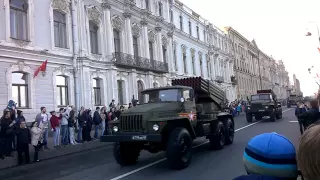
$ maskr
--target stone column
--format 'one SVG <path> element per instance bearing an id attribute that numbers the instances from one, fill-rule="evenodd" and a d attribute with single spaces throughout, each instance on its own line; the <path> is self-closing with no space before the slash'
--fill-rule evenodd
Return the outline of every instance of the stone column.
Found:
<path id="1" fill-rule="evenodd" d="M 156 45 L 157 43 L 156 47 L 157 61 L 163 62 L 163 55 L 162 51 L 163 53 L 162 44 L 162 37 L 161 32 L 162 28 L 160 27 L 155 27 L 156 35 Z"/>
<path id="2" fill-rule="evenodd" d="M 111 20 L 111 16 L 110 11 L 111 7 L 109 3 L 102 3 L 103 12 L 103 16 L 105 25 L 104 24 L 105 35 L 106 41 L 105 39 L 106 45 L 106 52 L 107 60 L 111 60 L 112 54 L 114 52 L 113 35 L 113 30 Z"/>
<path id="3" fill-rule="evenodd" d="M 142 38 L 145 51 L 142 52 L 144 52 L 143 56 L 148 59 L 150 59 L 149 46 L 148 33 L 148 29 L 147 27 L 148 23 L 146 19 L 142 19 L 140 22 L 140 23 L 142 27 L 142 36 L 141 36 Z"/>
<path id="4" fill-rule="evenodd" d="M 131 19 L 131 13 L 127 12 L 124 12 L 123 15 L 125 18 L 125 29 L 126 43 L 125 41 L 126 47 L 126 53 L 132 55 L 134 54 L 133 45 L 133 40 L 132 31 L 131 22 L 130 17 Z"/>
<path id="5" fill-rule="evenodd" d="M 173 47 L 173 33 L 172 31 L 167 33 L 168 39 L 167 52 L 168 50 L 168 64 L 169 72 L 173 72 L 175 71 L 174 62 Z"/>

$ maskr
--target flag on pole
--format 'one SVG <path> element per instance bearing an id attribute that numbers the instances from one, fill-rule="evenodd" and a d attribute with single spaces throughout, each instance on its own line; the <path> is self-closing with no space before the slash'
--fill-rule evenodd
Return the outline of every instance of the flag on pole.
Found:
<path id="1" fill-rule="evenodd" d="M 307 32 L 306 36 L 312 36 L 312 33 L 311 32 Z"/>
<path id="2" fill-rule="evenodd" d="M 40 67 L 34 72 L 34 78 L 38 75 L 41 70 L 42 72 L 46 71 L 47 64 L 48 60 L 46 60 L 46 61 L 42 63 Z"/>

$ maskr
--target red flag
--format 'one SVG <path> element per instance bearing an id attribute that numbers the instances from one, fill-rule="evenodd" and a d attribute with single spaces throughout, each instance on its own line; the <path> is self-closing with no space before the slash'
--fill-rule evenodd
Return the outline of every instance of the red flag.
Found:
<path id="1" fill-rule="evenodd" d="M 312 36 L 312 33 L 311 32 L 307 32 L 306 36 Z"/>
<path id="2" fill-rule="evenodd" d="M 319 47 L 317 48 L 320 53 L 320 48 Z"/>
<path id="3" fill-rule="evenodd" d="M 46 60 L 46 61 L 42 63 L 40 67 L 34 72 L 34 78 L 37 76 L 40 71 L 44 72 L 45 70 L 46 72 L 47 62 L 49 60 Z"/>

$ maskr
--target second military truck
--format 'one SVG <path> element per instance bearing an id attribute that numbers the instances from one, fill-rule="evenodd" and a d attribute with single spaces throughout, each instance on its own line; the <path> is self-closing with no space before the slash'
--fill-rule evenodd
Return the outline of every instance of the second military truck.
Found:
<path id="1" fill-rule="evenodd" d="M 276 118 L 277 119 L 281 119 L 282 117 L 282 108 L 281 103 L 277 101 L 277 98 L 274 92 L 270 89 L 268 90 L 259 90 L 258 89 L 257 94 L 251 96 L 251 100 L 246 110 L 246 116 L 247 122 L 252 122 L 254 116 L 256 120 L 261 120 L 264 116 L 268 116 L 270 117 L 270 121 L 274 122 Z"/>
<path id="2" fill-rule="evenodd" d="M 101 142 L 115 142 L 114 147 L 114 156 L 117 163 L 123 166 L 130 165 L 136 163 L 141 150 L 146 150 L 153 154 L 165 150 L 169 166 L 174 169 L 183 169 L 187 167 L 191 161 L 193 140 L 199 137 L 206 137 L 209 141 L 211 149 L 221 150 L 225 145 L 232 144 L 234 139 L 235 127 L 233 118 L 229 113 L 223 112 L 221 106 L 225 99 L 225 93 L 210 81 L 202 79 L 201 77 L 193 77 L 195 78 L 177 79 L 172 81 L 172 86 L 148 89 L 141 92 L 145 98 L 145 102 L 122 113 L 119 119 L 110 123 L 113 135 L 105 135 L 101 137 Z"/>

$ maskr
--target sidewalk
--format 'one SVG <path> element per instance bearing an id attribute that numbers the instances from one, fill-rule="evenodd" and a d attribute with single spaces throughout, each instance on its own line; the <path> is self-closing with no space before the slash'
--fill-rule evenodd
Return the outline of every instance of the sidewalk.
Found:
<path id="1" fill-rule="evenodd" d="M 98 140 L 94 140 L 90 142 L 80 143 L 82 144 L 72 145 L 62 146 L 58 148 L 53 148 L 53 140 L 52 133 L 49 133 L 48 142 L 48 144 L 49 150 L 40 151 L 39 154 L 39 158 L 40 160 L 44 160 L 53 158 L 72 154 L 77 153 L 84 151 L 102 147 L 105 146 L 112 144 L 110 143 L 102 143 Z M 16 163 L 18 162 L 17 157 L 17 152 L 14 152 L 14 157 L 6 157 L 6 159 L 2 160 L 0 158 L 0 170 L 3 169 L 19 165 Z M 34 147 L 31 145 L 29 145 L 30 157 L 31 162 L 33 162 L 34 152 Z M 90 132 L 93 138 L 94 131 Z"/>

